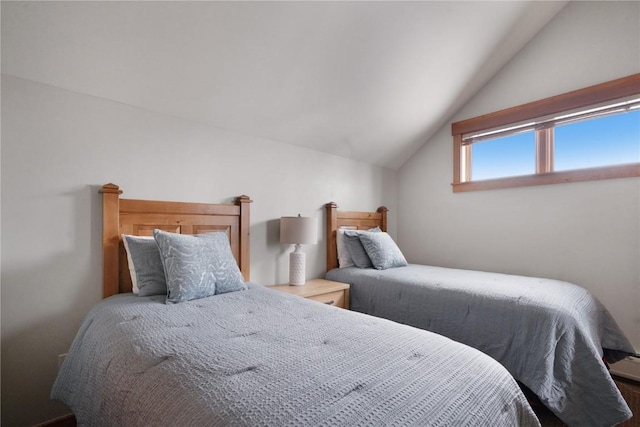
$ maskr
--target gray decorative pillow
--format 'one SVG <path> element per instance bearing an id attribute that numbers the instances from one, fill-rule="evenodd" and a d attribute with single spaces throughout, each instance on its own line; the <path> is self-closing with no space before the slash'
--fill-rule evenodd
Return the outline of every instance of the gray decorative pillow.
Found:
<path id="1" fill-rule="evenodd" d="M 132 287 L 133 293 L 141 296 L 162 295 L 166 295 L 167 289 L 164 270 L 159 250 L 153 237 L 147 237 L 127 235 L 122 234 L 122 238 L 127 255 L 129 269 L 132 282 Z"/>
<path id="2" fill-rule="evenodd" d="M 379 233 L 364 233 L 358 236 L 375 269 L 382 270 L 395 267 L 407 266 L 407 261 L 399 248 L 388 233 L 383 232 Z"/>
<path id="3" fill-rule="evenodd" d="M 338 229 L 336 233 L 336 241 L 338 264 L 339 268 L 344 268 L 354 266 L 351 256 L 346 245 L 346 239 L 344 235 L 346 229 Z"/>
<path id="4" fill-rule="evenodd" d="M 167 303 L 177 303 L 219 294 L 248 289 L 231 251 L 227 235 L 223 232 L 217 232 L 194 235 L 185 235 L 166 232 L 156 229 L 153 234 L 158 246 L 165 271 L 167 286 Z"/>
<path id="5" fill-rule="evenodd" d="M 344 230 L 344 243 L 348 251 L 354 265 L 359 268 L 370 268 L 373 266 L 359 238 L 360 235 L 367 233 L 380 233 L 381 231 L 379 227 L 375 227 L 365 231 L 361 230 Z"/>

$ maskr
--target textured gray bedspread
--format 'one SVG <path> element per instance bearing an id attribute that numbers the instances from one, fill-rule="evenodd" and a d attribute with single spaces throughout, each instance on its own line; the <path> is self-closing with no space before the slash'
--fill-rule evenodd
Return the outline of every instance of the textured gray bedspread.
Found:
<path id="1" fill-rule="evenodd" d="M 540 425 L 512 376 L 496 361 L 476 350 L 435 334 L 381 319 L 337 308 L 250 284 L 250 289 L 172 305 L 164 305 L 164 297 L 139 297 L 128 294 L 117 295 L 101 302 L 88 314 L 75 339 L 52 390 L 52 397 L 70 406 L 81 425 L 112 426 L 357 426 L 531 426 Z"/>
<path id="2" fill-rule="evenodd" d="M 383 270 L 350 268 L 334 269 L 327 273 L 328 279 L 351 284 L 351 309 L 438 333 L 478 349 L 498 360 L 521 382 L 533 391 L 558 417 L 571 426 L 610 426 L 632 417 L 631 413 L 602 361 L 603 348 L 633 353 L 632 346 L 603 305 L 582 287 L 555 280 L 410 264 L 406 267 Z M 622 357 L 621 353 L 613 351 L 606 355 L 610 358 Z"/>

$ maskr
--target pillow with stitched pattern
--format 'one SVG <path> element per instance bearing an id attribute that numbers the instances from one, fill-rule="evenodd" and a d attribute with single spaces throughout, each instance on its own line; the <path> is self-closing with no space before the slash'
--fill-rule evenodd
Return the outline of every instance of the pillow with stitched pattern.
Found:
<path id="1" fill-rule="evenodd" d="M 396 267 L 406 266 L 407 262 L 401 251 L 390 235 L 385 232 L 379 233 L 363 233 L 358 236 L 371 262 L 376 269 L 381 270 Z"/>
<path id="2" fill-rule="evenodd" d="M 224 293 L 248 289 L 231 250 L 226 232 L 216 232 L 193 235 L 187 235 L 171 233 L 156 229 L 153 234 L 158 246 L 165 272 L 167 285 L 167 303 L 178 303 Z"/>

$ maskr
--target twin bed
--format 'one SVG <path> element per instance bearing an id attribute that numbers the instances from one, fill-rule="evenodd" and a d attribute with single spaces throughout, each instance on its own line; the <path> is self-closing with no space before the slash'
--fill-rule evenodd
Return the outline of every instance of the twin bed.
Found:
<path id="1" fill-rule="evenodd" d="M 89 312 L 74 341 L 52 389 L 52 398 L 66 403 L 73 410 L 79 425 L 114 426 L 160 425 L 164 426 L 215 425 L 258 426 L 375 425 L 396 426 L 536 426 L 540 424 L 513 377 L 496 361 L 481 352 L 436 334 L 387 320 L 317 303 L 251 283 L 244 289 L 167 305 L 165 295 L 139 296 L 131 293 L 132 285 L 121 235 L 150 235 L 157 229 L 186 235 L 213 232 L 224 232 L 229 240 L 229 248 L 245 281 L 249 282 L 249 231 L 250 199 L 243 195 L 233 204 L 217 205 L 120 199 L 120 188 L 110 183 L 103 188 L 104 299 Z"/>
<path id="2" fill-rule="evenodd" d="M 522 384 L 534 392 L 544 405 L 570 426 L 610 426 L 631 418 L 631 413 L 610 375 L 606 363 L 618 360 L 635 351 L 602 304 L 583 288 L 569 283 L 553 280 L 412 264 L 383 270 L 354 267 L 341 268 L 338 264 L 337 237 L 341 229 L 366 230 L 378 227 L 385 232 L 387 208 L 381 207 L 375 212 L 358 212 L 338 211 L 335 202 L 326 205 L 327 279 L 351 284 L 351 309 L 437 333 L 480 350 L 501 363 Z"/>

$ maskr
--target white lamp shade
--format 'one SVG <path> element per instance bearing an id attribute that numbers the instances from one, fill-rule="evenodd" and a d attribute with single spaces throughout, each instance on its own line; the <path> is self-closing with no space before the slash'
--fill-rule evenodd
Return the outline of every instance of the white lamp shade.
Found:
<path id="1" fill-rule="evenodd" d="M 280 221 L 280 242 L 283 244 L 317 244 L 317 218 L 296 216 L 298 217 L 282 217 Z"/>

